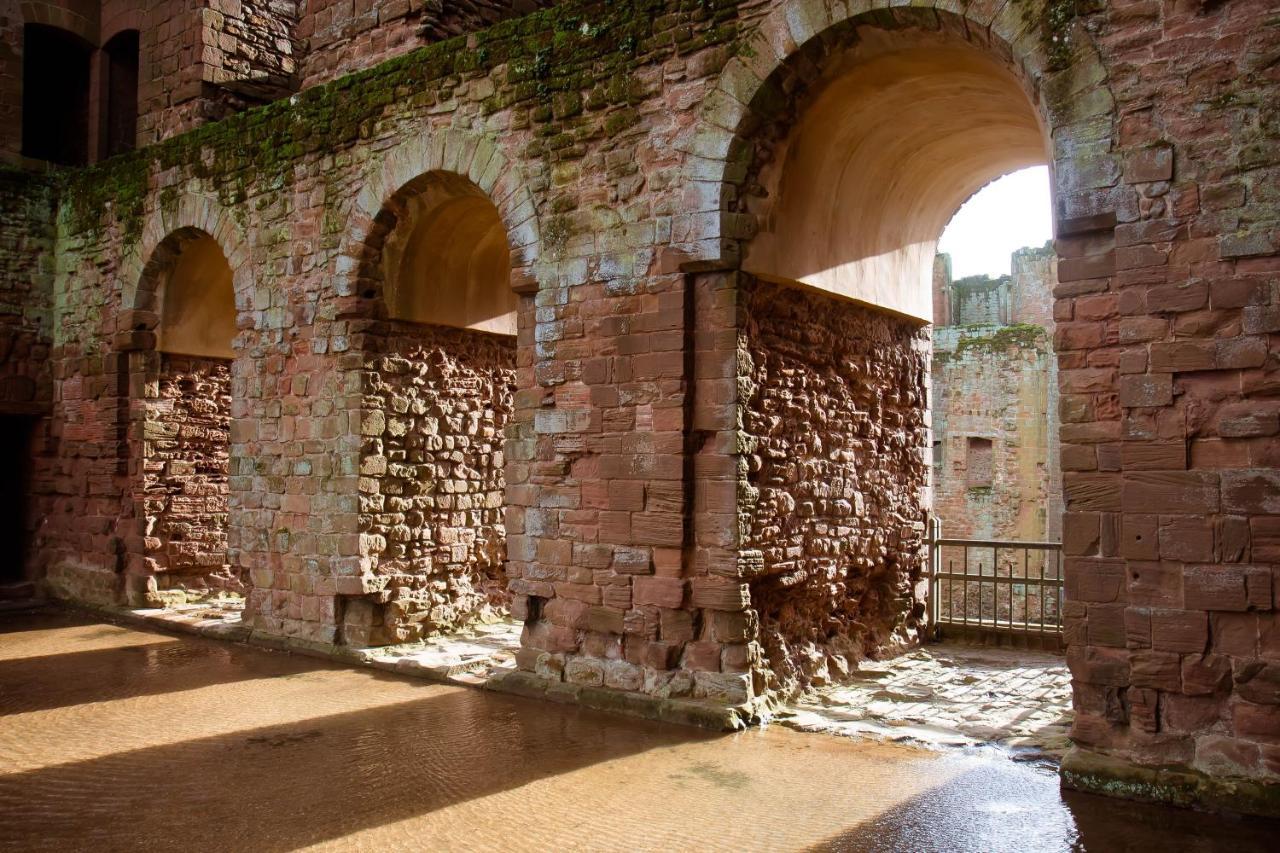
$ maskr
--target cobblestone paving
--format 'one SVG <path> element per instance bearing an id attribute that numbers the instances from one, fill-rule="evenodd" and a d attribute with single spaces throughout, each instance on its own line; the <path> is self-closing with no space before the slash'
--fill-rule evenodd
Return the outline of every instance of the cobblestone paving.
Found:
<path id="1" fill-rule="evenodd" d="M 1071 718 L 1071 689 L 1064 657 L 1037 651 L 1007 650 L 969 646 L 941 645 L 926 647 L 891 660 L 864 662 L 847 683 L 822 687 L 792 704 L 779 717 L 782 724 L 801 730 L 958 746 L 996 744 L 1026 758 L 1060 758 L 1069 746 L 1067 732 Z"/>
<path id="2" fill-rule="evenodd" d="M 427 641 L 362 649 L 347 649 L 333 657 L 384 669 L 454 683 L 479 686 L 495 675 L 515 668 L 515 652 L 519 649 L 521 625 L 512 620 L 494 623 L 473 625 L 461 632 L 434 637 Z M 122 614 L 164 628 L 175 629 L 219 639 L 239 641 L 248 639 L 250 632 L 242 623 L 243 598 L 225 597 L 202 602 L 155 609 L 135 609 Z"/>

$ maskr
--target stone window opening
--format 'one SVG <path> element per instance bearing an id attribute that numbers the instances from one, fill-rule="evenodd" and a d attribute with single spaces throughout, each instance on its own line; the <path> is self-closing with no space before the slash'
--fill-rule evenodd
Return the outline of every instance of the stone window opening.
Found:
<path id="1" fill-rule="evenodd" d="M 993 441 L 989 438 L 971 436 L 966 439 L 966 481 L 968 489 L 990 489 L 993 484 Z"/>
<path id="2" fill-rule="evenodd" d="M 88 159 L 90 76 L 93 47 L 78 36 L 56 27 L 27 23 L 23 32 L 22 156 L 62 165 L 84 165 Z"/>
<path id="3" fill-rule="evenodd" d="M 376 645 L 421 640 L 479 625 L 503 623 L 513 615 L 506 580 L 507 540 L 504 439 L 514 404 L 517 297 L 510 287 L 510 250 L 505 227 L 495 205 L 481 189 L 462 175 L 433 171 L 410 182 L 391 198 L 378 220 L 358 290 L 373 316 L 382 317 L 361 338 L 364 350 L 360 519 L 374 595 L 347 596 L 342 615 L 342 637 L 350 645 Z"/>
<path id="4" fill-rule="evenodd" d="M 136 144 L 139 103 L 139 31 L 126 29 L 112 37 L 104 46 L 106 77 L 105 82 L 105 113 L 103 117 L 105 129 L 103 134 L 101 156 L 110 157 L 133 150 Z"/>

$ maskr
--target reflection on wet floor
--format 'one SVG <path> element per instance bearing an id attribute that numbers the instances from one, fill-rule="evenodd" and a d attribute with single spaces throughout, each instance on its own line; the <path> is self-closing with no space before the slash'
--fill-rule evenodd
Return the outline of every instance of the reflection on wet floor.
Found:
<path id="1" fill-rule="evenodd" d="M 546 850 L 752 849 L 937 850 L 1264 850 L 1278 827 L 1074 795 L 1063 798 L 1051 770 L 1013 763 L 993 752 L 944 753 L 772 728 L 724 736 L 451 686 L 429 684 L 278 653 L 193 638 L 178 639 L 99 624 L 63 612 L 2 616 L 0 645 L 0 848 L 18 850 L 289 850 L 313 846 L 332 849 Z"/>

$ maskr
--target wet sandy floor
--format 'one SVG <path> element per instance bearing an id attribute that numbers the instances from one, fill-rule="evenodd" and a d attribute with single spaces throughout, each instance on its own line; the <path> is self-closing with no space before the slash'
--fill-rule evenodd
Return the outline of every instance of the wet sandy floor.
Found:
<path id="1" fill-rule="evenodd" d="M 516 850 L 833 849 L 877 851 L 1273 850 L 1280 827 L 1060 793 L 1055 774 L 987 752 L 940 752 L 771 728 L 724 736 L 393 676 L 198 638 L 178 638 L 108 625 L 70 614 L 47 612 L 0 616 L 0 848 L 8 850 L 238 850 L 347 849 Z"/>

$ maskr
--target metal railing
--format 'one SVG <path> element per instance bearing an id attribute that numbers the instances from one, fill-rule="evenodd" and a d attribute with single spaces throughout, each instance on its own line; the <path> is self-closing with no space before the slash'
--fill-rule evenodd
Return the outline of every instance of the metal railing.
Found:
<path id="1" fill-rule="evenodd" d="M 1060 648 L 1062 643 L 1063 566 L 1061 544 L 1049 542 L 975 540 L 940 537 L 935 526 L 930 545 L 929 609 L 932 623 L 939 635 L 967 635 L 989 640 L 1026 640 L 1045 648 Z"/>

